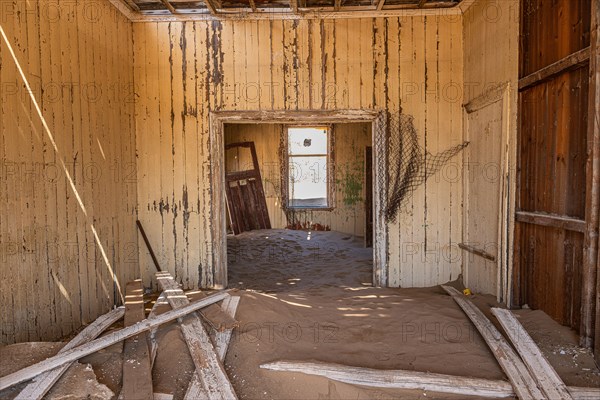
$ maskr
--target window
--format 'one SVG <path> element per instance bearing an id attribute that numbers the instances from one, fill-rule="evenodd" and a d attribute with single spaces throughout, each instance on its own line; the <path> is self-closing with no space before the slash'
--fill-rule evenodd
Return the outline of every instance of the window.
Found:
<path id="1" fill-rule="evenodd" d="M 330 207 L 330 150 L 331 135 L 329 127 L 288 127 L 287 134 L 288 173 L 287 182 L 288 190 L 287 203 L 288 208 L 296 208 L 309 209 Z"/>

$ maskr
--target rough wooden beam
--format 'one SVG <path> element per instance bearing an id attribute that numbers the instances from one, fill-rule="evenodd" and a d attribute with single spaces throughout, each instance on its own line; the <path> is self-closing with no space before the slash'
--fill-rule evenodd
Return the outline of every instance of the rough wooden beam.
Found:
<path id="1" fill-rule="evenodd" d="M 515 214 L 517 221 L 532 224 L 557 228 L 578 232 L 585 232 L 585 221 L 574 218 L 563 216 L 534 212 L 517 211 Z"/>
<path id="2" fill-rule="evenodd" d="M 59 355 L 69 350 L 93 340 L 114 323 L 123 317 L 125 311 L 125 307 L 120 307 L 109 312 L 98 318 L 92 323 L 86 327 L 66 345 L 60 350 Z M 24 400 L 41 399 L 67 370 L 72 363 L 67 363 L 50 371 L 45 372 L 39 375 L 18 394 L 15 400 Z"/>
<path id="3" fill-rule="evenodd" d="M 377 4 L 377 11 L 381 11 L 383 8 L 385 4 L 385 1 L 387 0 L 379 0 Z"/>
<path id="4" fill-rule="evenodd" d="M 257 12 L 257 9 L 256 4 L 254 0 L 249 0 L 249 4 L 251 9 L 252 9 L 253 12 Z"/>
<path id="5" fill-rule="evenodd" d="M 223 363 L 231 337 L 232 329 L 229 329 L 224 332 L 214 331 L 213 329 L 215 347 L 219 358 Z M 185 399 L 194 400 L 202 397 L 203 389 L 198 374 L 194 374 L 184 398 Z M 223 300 L 222 308 L 224 309 L 227 314 L 234 318 L 240 298 L 239 296 L 229 296 Z"/>
<path id="6" fill-rule="evenodd" d="M 188 315 L 180 320 L 180 327 L 187 344 L 195 366 L 196 370 L 195 374 L 198 375 L 203 388 L 203 394 L 210 399 L 233 400 L 238 398 L 228 378 L 223 365 L 216 353 L 215 349 L 211 343 L 210 338 L 197 314 L 193 313 Z M 174 280 L 167 272 L 156 273 L 156 275 L 159 285 L 165 293 L 167 300 L 173 309 L 178 309 L 189 305 L 189 301 L 187 297 Z"/>
<path id="7" fill-rule="evenodd" d="M 140 398 L 153 399 L 153 390 L 150 358 L 146 332 L 141 332 L 137 335 L 125 340 L 123 352 L 123 365 L 122 388 L 120 398 L 127 399 Z M 129 327 L 145 319 L 143 296 L 143 287 L 141 279 L 126 284 L 125 309 L 124 326 Z"/>
<path id="8" fill-rule="evenodd" d="M 341 8 L 342 0 L 335 0 L 334 5 L 334 10 L 336 11 L 340 11 Z"/>
<path id="9" fill-rule="evenodd" d="M 174 7 L 169 1 L 170 0 L 161 0 L 161 3 L 168 9 L 171 14 L 177 14 L 177 10 Z"/>
<path id="10" fill-rule="evenodd" d="M 428 1 L 426 0 L 419 0 L 418 7 L 418 8 L 422 8 L 424 7 L 426 2 Z"/>
<path id="11" fill-rule="evenodd" d="M 132 11 L 136 12 L 140 12 L 140 8 L 139 7 L 135 2 L 134 0 L 122 0 Z"/>
<path id="12" fill-rule="evenodd" d="M 150 355 L 150 360 L 152 368 L 153 367 L 156 357 L 158 346 L 156 335 L 158 327 L 154 327 L 156 328 L 151 329 L 148 336 L 148 343 Z M 148 319 L 154 319 L 158 315 L 158 311 L 161 305 L 168 305 L 166 298 L 166 296 L 163 291 L 156 300 L 154 305 L 149 314 Z"/>
<path id="13" fill-rule="evenodd" d="M 131 326 L 108 334 L 102 337 L 49 358 L 45 360 L 0 378 L 0 391 L 31 379 L 45 372 L 70 362 L 74 361 L 138 334 L 179 318 L 222 300 L 228 295 L 228 291 L 221 291 L 205 298 L 199 301 L 188 305 L 181 308 L 172 310 L 161 315 L 152 320 L 146 319 Z"/>
<path id="14" fill-rule="evenodd" d="M 322 376 L 335 381 L 369 387 L 397 389 L 428 390 L 443 393 L 450 393 L 495 398 L 515 397 L 515 393 L 511 384 L 503 380 L 493 380 L 432 373 L 402 370 L 384 370 L 347 366 L 335 364 L 307 362 L 279 361 L 260 365 L 260 368 L 276 371 L 295 372 L 313 375 Z M 600 388 L 568 387 L 570 393 L 575 400 L 586 400 L 597 399 L 600 394 Z"/>
<path id="15" fill-rule="evenodd" d="M 541 69 L 519 80 L 519 90 L 521 91 L 529 87 L 533 86 L 549 79 L 565 71 L 576 68 L 588 62 L 590 55 L 590 47 L 587 47 Z"/>
<path id="16" fill-rule="evenodd" d="M 489 347 L 512 384 L 520 400 L 531 400 L 540 399 L 545 397 L 536 384 L 529 371 L 520 358 L 496 328 L 474 304 L 466 299 L 464 295 L 454 288 L 449 286 L 441 286 L 454 300 L 459 305 L 475 326 Z"/>
<path id="17" fill-rule="evenodd" d="M 211 15 L 215 16 L 219 14 L 218 9 L 218 7 L 214 0 L 204 0 L 205 3 L 211 14 Z"/>
<path id="18" fill-rule="evenodd" d="M 536 381 L 539 387 L 544 393 L 546 398 L 553 399 L 572 400 L 572 397 L 568 391 L 566 386 L 562 380 L 541 352 L 536 344 L 511 311 L 504 309 L 496 308 L 492 308 L 492 312 L 496 317 L 515 348 L 516 348 L 523 361 Z"/>

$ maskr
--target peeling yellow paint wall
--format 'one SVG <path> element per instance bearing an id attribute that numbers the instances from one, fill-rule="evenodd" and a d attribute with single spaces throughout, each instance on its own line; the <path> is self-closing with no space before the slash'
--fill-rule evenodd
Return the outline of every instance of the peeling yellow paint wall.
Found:
<path id="1" fill-rule="evenodd" d="M 421 17 L 281 21 L 275 20 L 247 21 L 134 23 L 134 36 L 138 170 L 138 198 L 140 217 L 155 247 L 160 263 L 188 288 L 213 285 L 210 193 L 209 112 L 219 110 L 386 109 L 393 113 L 403 112 L 414 116 L 421 146 L 433 154 L 462 143 L 462 92 L 463 86 L 462 17 L 445 15 Z M 448 255 L 448 248 L 456 247 L 462 232 L 462 182 L 442 173 L 415 191 L 408 211 L 402 214 L 397 223 L 389 225 L 389 285 L 406 287 L 435 285 L 456 278 L 460 272 L 460 260 Z M 139 258 L 149 280 L 153 268 L 148 254 L 142 247 Z M 461 165 L 461 155 L 452 160 Z"/>
<path id="2" fill-rule="evenodd" d="M 132 24 L 107 2 L 31 0 L 33 1 L 0 1 L 0 26 L 8 39 L 0 38 L 0 245 L 0 344 L 57 339 L 94 320 L 121 300 L 119 289 L 139 275 L 137 237 L 135 226 L 137 177 L 135 161 Z M 10 51 L 9 45 L 15 52 L 16 62 Z"/>

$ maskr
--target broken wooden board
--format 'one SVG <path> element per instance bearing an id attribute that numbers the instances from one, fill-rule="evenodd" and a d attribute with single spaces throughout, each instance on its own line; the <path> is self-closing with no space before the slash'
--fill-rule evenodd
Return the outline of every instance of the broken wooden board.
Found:
<path id="1" fill-rule="evenodd" d="M 530 399 L 540 399 L 545 397 L 541 391 L 537 386 L 534 379 L 525 365 L 512 348 L 496 328 L 474 304 L 464 297 L 464 295 L 454 288 L 449 286 L 442 285 L 442 287 L 454 300 L 466 314 L 477 329 L 489 347 L 512 384 L 518 397 L 523 400 Z"/>
<path id="2" fill-rule="evenodd" d="M 214 341 L 218 357 L 224 363 L 225 358 L 232 334 L 232 329 L 221 332 L 215 332 L 214 337 Z M 184 399 L 194 400 L 202 397 L 203 393 L 203 387 L 198 374 L 194 374 L 184 397 Z M 240 298 L 239 296 L 229 296 L 223 300 L 222 309 L 234 319 Z"/>
<path id="3" fill-rule="evenodd" d="M 507 381 L 465 377 L 441 374 L 401 370 L 382 370 L 333 364 L 326 363 L 279 361 L 260 365 L 260 368 L 276 371 L 297 372 L 311 375 L 322 376 L 335 381 L 369 387 L 396 389 L 421 390 L 436 391 L 434 392 L 482 396 L 493 398 L 515 397 L 515 393 L 511 384 Z M 569 392 L 575 400 L 587 400 L 598 399 L 600 395 L 600 388 L 568 387 Z"/>
<path id="4" fill-rule="evenodd" d="M 142 332 L 137 335 L 129 338 L 125 340 L 123 354 L 123 372 L 122 389 L 120 394 L 120 398 L 125 399 L 153 399 L 153 390 L 150 358 L 146 332 Z M 129 327 L 145 319 L 143 296 L 143 287 L 141 279 L 127 283 L 126 288 L 124 326 Z"/>
<path id="5" fill-rule="evenodd" d="M 228 378 L 222 363 L 219 359 L 207 333 L 198 315 L 194 314 L 190 314 L 179 320 L 181 330 L 186 341 L 191 355 L 204 390 L 204 395 L 211 399 L 219 399 L 226 400 L 237 399 L 237 396 Z M 188 305 L 189 301 L 182 289 L 181 290 L 170 274 L 164 272 L 156 273 L 157 281 L 164 292 L 171 307 L 175 310 Z"/>
<path id="6" fill-rule="evenodd" d="M 45 360 L 0 378 L 0 391 L 31 379 L 45 372 L 88 355 L 143 332 L 163 324 L 185 316 L 202 308 L 222 300 L 228 295 L 228 291 L 222 291 L 217 293 L 210 295 L 203 299 L 180 308 L 169 311 L 151 320 L 146 319 L 131 326 L 111 333 L 82 345 L 48 358 Z"/>
<path id="7" fill-rule="evenodd" d="M 125 311 L 125 307 L 120 307 L 109 312 L 97 318 L 96 320 L 86 327 L 66 345 L 60 350 L 59 354 L 95 339 L 106 329 L 123 317 Z M 23 389 L 15 399 L 22 400 L 41 399 L 68 369 L 72 363 L 67 363 L 59 367 L 39 375 L 29 384 Z"/>
<path id="8" fill-rule="evenodd" d="M 158 346 L 156 335 L 158 327 L 154 327 L 156 328 L 151 329 L 148 335 L 148 344 L 150 355 L 150 360 L 151 368 L 153 368 L 156 357 Z M 152 319 L 159 315 L 159 310 L 160 306 L 170 307 L 166 299 L 166 296 L 163 291 L 159 296 L 156 301 L 148 316 L 148 319 Z"/>
<path id="9" fill-rule="evenodd" d="M 539 387 L 545 394 L 547 398 L 553 399 L 570 400 L 572 398 L 565 384 L 544 356 L 529 334 L 525 330 L 509 309 L 492 308 L 492 312 L 496 317 L 507 335 L 536 381 Z"/>

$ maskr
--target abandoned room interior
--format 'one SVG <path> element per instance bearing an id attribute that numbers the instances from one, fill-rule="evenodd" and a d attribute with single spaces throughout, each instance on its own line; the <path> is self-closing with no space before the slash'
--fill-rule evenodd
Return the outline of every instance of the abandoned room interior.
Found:
<path id="1" fill-rule="evenodd" d="M 600 1 L 589 0 L 0 0 L 0 399 L 398 399 L 439 398 L 600 399 L 600 257 L 599 250 L 600 190 Z"/>

